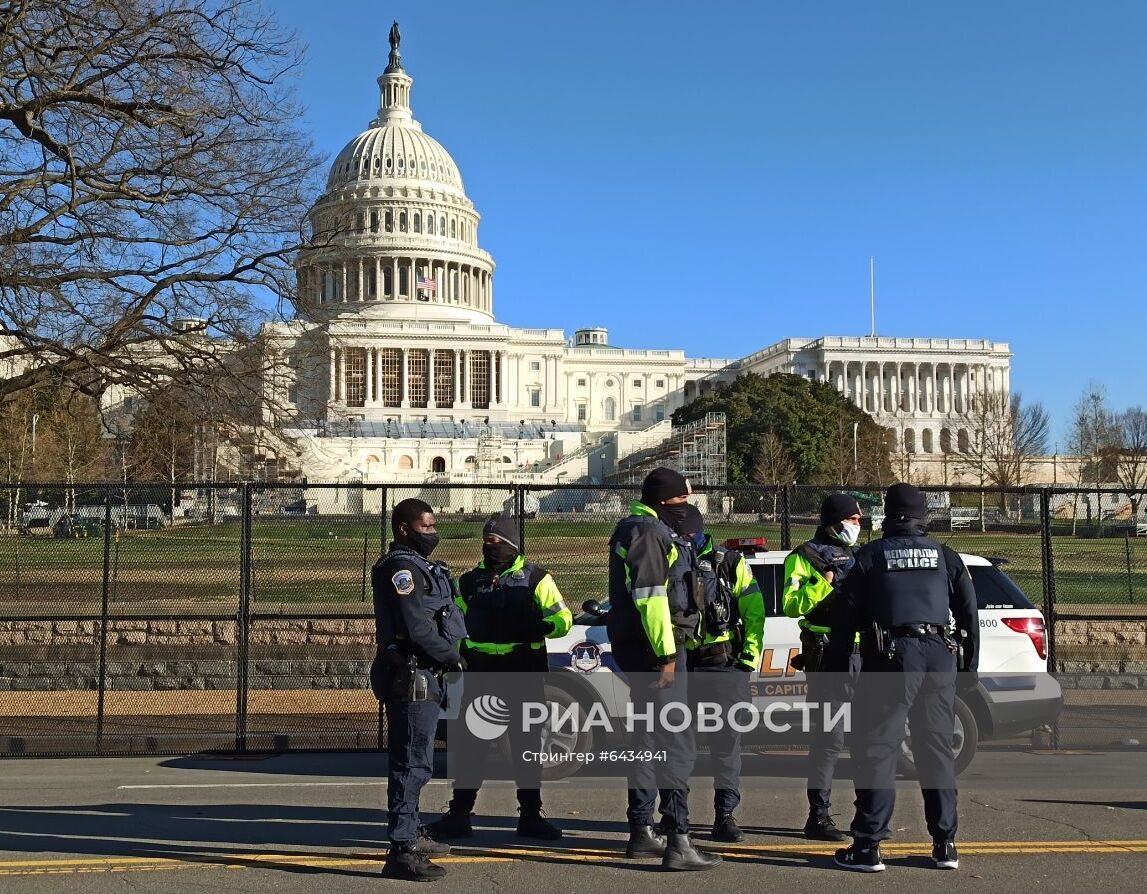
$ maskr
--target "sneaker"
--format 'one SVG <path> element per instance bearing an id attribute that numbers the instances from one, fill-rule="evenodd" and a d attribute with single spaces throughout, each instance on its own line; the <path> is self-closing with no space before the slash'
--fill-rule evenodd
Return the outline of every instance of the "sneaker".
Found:
<path id="1" fill-rule="evenodd" d="M 420 882 L 429 882 L 443 878 L 446 874 L 445 869 L 432 863 L 426 856 L 418 852 L 410 845 L 393 847 L 388 854 L 382 870 L 383 878 Z"/>
<path id="2" fill-rule="evenodd" d="M 470 812 L 457 812 L 449 809 L 443 816 L 426 827 L 426 832 L 428 836 L 437 842 L 447 839 L 458 839 L 469 838 L 473 836 Z"/>
<path id="3" fill-rule="evenodd" d="M 953 841 L 946 841 L 942 842 L 934 842 L 932 850 L 932 860 L 935 866 L 940 869 L 957 869 L 959 865 L 958 853 Z"/>
<path id="4" fill-rule="evenodd" d="M 552 841 L 560 840 L 563 836 L 562 831 L 554 824 L 544 817 L 540 811 L 521 811 L 517 824 L 516 834 L 521 837 Z"/>
<path id="5" fill-rule="evenodd" d="M 418 835 L 412 846 L 415 851 L 429 858 L 449 855 L 451 852 L 451 847 L 444 843 L 434 840 L 425 826 L 420 826 L 418 830 Z"/>
<path id="6" fill-rule="evenodd" d="M 838 842 L 846 841 L 849 836 L 837 827 L 831 817 L 827 815 L 819 817 L 810 815 L 802 830 L 804 837 L 812 840 Z"/>
<path id="7" fill-rule="evenodd" d="M 855 871 L 868 872 L 877 872 L 886 870 L 884 865 L 878 844 L 865 849 L 857 848 L 855 843 L 847 848 L 837 850 L 834 857 L 835 864 L 843 868 Z"/>
<path id="8" fill-rule="evenodd" d="M 737 843 L 745 840 L 745 835 L 736 822 L 732 814 L 720 814 L 716 816 L 712 830 L 712 840 L 731 843 Z"/>

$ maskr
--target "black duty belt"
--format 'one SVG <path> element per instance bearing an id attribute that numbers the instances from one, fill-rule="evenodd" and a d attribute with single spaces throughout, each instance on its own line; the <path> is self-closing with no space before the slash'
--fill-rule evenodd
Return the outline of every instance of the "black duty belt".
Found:
<path id="1" fill-rule="evenodd" d="M 919 638 L 931 635 L 940 635 L 944 633 L 946 628 L 940 625 L 932 624 L 908 624 L 892 628 L 892 635 L 895 637 L 904 637 Z"/>

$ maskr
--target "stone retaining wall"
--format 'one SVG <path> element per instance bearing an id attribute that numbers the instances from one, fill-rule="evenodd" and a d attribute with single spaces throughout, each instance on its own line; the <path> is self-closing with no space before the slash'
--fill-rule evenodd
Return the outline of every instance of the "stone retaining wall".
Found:
<path id="1" fill-rule="evenodd" d="M 108 624 L 107 651 L 108 688 L 114 690 L 223 690 L 236 688 L 237 621 L 233 620 L 112 620 Z M 249 679 L 250 689 L 365 689 L 374 647 L 374 621 L 369 618 L 343 619 L 257 620 L 251 626 Z M 36 691 L 96 689 L 99 657 L 99 622 L 67 620 L 17 621 L 0 620 L 0 690 Z M 1091 620 L 1059 621 L 1056 646 L 1061 682 L 1066 688 L 1097 689 L 1147 689 L 1147 619 Z"/>

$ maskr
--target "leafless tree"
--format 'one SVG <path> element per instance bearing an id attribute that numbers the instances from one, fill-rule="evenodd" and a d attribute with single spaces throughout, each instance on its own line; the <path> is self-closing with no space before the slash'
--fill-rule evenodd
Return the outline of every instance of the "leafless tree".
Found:
<path id="1" fill-rule="evenodd" d="M 957 468 L 974 477 L 980 487 L 1016 488 L 1027 484 L 1034 462 L 1047 451 L 1050 423 L 1047 412 L 1039 402 L 1025 405 L 1019 392 L 1009 394 L 995 389 L 975 393 L 960 421 L 960 430 L 954 451 Z M 986 530 L 985 497 L 981 489 L 980 500 L 981 529 Z M 1006 496 L 1001 492 L 1000 509 L 1007 510 Z"/>
<path id="2" fill-rule="evenodd" d="M 1106 392 L 1102 385 L 1091 381 L 1073 409 L 1072 420 L 1068 443 L 1069 451 L 1079 458 L 1076 484 L 1080 489 L 1089 478 L 1096 488 L 1096 516 L 1098 521 L 1101 515 L 1100 495 L 1099 491 L 1103 481 L 1110 478 L 1109 460 L 1111 447 L 1115 439 L 1114 417 L 1107 403 Z M 1073 508 L 1073 536 L 1076 532 L 1078 512 Z"/>
<path id="3" fill-rule="evenodd" d="M 47 382 L 96 397 L 117 383 L 145 395 L 173 378 L 185 383 L 227 369 L 226 359 L 243 350 L 277 301 L 293 293 L 292 255 L 301 240 L 302 217 L 315 191 L 316 157 L 300 127 L 291 82 L 301 62 L 301 47 L 250 0 L 0 0 L 0 363 L 8 372 L 0 381 L 0 400 Z"/>
<path id="4" fill-rule="evenodd" d="M 1108 450 L 1108 459 L 1120 487 L 1129 498 L 1133 520 L 1137 518 L 1143 495 L 1147 490 L 1147 413 L 1141 406 L 1135 406 L 1113 417 L 1112 442 Z"/>
<path id="5" fill-rule="evenodd" d="M 94 398 L 82 394 L 57 390 L 53 405 L 40 421 L 41 439 L 37 465 L 40 480 L 62 482 L 66 485 L 63 495 L 63 508 L 70 513 L 76 510 L 76 484 L 80 482 L 95 482 L 106 473 L 109 451 L 109 447 L 103 431 L 99 409 Z"/>
<path id="6" fill-rule="evenodd" d="M 777 504 L 780 488 L 793 482 L 796 474 L 796 468 L 778 435 L 772 431 L 767 431 L 760 439 L 756 460 L 754 464 L 754 479 L 759 483 L 772 485 L 774 489 L 773 498 L 773 518 L 777 518 Z"/>

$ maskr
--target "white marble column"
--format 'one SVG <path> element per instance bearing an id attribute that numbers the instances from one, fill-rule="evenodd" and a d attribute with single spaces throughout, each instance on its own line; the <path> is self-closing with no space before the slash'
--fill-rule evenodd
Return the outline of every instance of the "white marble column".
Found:
<path id="1" fill-rule="evenodd" d="M 345 349 L 338 349 L 338 356 L 337 388 L 338 398 L 339 402 L 345 402 L 346 396 L 346 356 Z"/>
<path id="2" fill-rule="evenodd" d="M 459 360 L 459 406 L 464 409 L 471 409 L 471 404 L 469 390 L 469 384 L 470 372 L 469 370 L 470 350 L 459 350 L 460 359 Z"/>
<path id="3" fill-rule="evenodd" d="M 331 348 L 329 351 L 329 374 L 328 399 L 332 404 L 337 398 L 337 349 Z"/>
<path id="4" fill-rule="evenodd" d="M 410 408 L 409 383 L 409 349 L 405 347 L 402 351 L 402 365 L 401 400 L 400 407 L 405 408 Z"/>
<path id="5" fill-rule="evenodd" d="M 369 407 L 374 405 L 373 391 L 374 381 L 375 348 L 365 348 L 365 396 L 364 405 Z"/>
<path id="6" fill-rule="evenodd" d="M 427 408 L 429 410 L 437 406 L 435 387 L 436 380 L 435 371 L 435 349 L 432 347 L 428 349 L 427 384 L 428 393 Z"/>
<path id="7" fill-rule="evenodd" d="M 455 347 L 453 356 L 454 358 L 454 372 L 452 394 L 452 403 L 454 407 L 458 407 L 461 402 L 460 377 L 460 359 L 461 351 Z"/>

